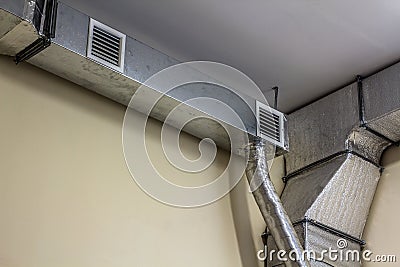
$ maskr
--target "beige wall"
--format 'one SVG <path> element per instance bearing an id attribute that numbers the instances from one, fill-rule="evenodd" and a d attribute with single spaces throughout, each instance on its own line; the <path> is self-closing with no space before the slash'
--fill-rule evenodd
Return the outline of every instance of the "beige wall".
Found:
<path id="1" fill-rule="evenodd" d="M 400 202 L 400 147 L 392 147 L 383 155 L 382 163 L 385 169 L 379 182 L 365 230 L 363 238 L 367 241 L 366 249 L 370 250 L 376 255 L 397 255 L 397 263 L 382 263 L 372 262 L 364 263 L 364 266 L 385 266 L 389 267 L 394 266 L 400 266 L 400 230 L 399 232 L 400 216 L 399 210 Z"/>
<path id="2" fill-rule="evenodd" d="M 11 58 L 0 57 L 0 163 L 0 267 L 35 266 L 72 266 L 76 267 L 125 266 L 211 266 L 220 267 L 242 266 L 236 238 L 229 196 L 211 205 L 195 209 L 181 209 L 164 205 L 154 200 L 141 191 L 131 177 L 125 164 L 122 152 L 121 130 L 124 111 L 124 107 L 59 78 L 26 64 L 15 66 Z M 187 175 L 171 168 L 159 154 L 160 145 L 159 140 L 160 123 L 151 119 L 147 138 L 152 156 L 161 169 L 176 179 L 187 179 Z M 227 154 L 220 153 L 214 165 L 202 175 L 197 175 L 197 179 L 205 179 L 220 172 L 225 167 Z M 192 147 L 197 145 L 197 139 L 184 134 L 182 143 L 186 154 L 196 154 Z"/>

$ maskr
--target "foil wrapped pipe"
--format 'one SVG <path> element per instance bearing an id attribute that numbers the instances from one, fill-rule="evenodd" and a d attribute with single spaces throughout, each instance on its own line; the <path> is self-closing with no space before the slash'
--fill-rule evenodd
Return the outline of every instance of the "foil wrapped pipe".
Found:
<path id="1" fill-rule="evenodd" d="M 380 169 L 375 165 L 355 155 L 349 153 L 337 157 L 314 168 L 298 174 L 288 181 L 282 196 L 282 202 L 292 221 L 307 221 L 295 229 L 301 237 L 302 244 L 306 250 L 315 252 L 317 257 L 321 262 L 311 262 L 311 266 L 318 266 L 324 263 L 335 266 L 344 266 L 348 267 L 361 265 L 360 261 L 355 261 L 344 259 L 338 259 L 334 261 L 328 257 L 322 258 L 322 250 L 339 249 L 336 242 L 345 239 L 347 246 L 341 249 L 346 253 L 350 250 L 361 252 L 361 246 L 364 242 L 360 240 L 377 185 L 380 177 Z M 314 224 L 310 226 L 310 221 L 317 225 L 326 225 L 326 228 L 319 228 L 317 232 L 310 229 L 316 229 Z M 270 239 L 268 244 L 272 249 L 276 247 Z"/>
<path id="2" fill-rule="evenodd" d="M 311 266 L 310 265 L 307 260 L 302 258 L 304 250 L 301 244 L 294 228 L 281 202 L 268 173 L 267 154 L 268 143 L 266 141 L 259 138 L 254 138 L 246 149 L 248 160 L 246 171 L 246 175 L 250 185 L 254 184 L 259 185 L 253 192 L 254 197 L 257 203 L 269 230 L 274 238 L 276 244 L 279 249 L 297 256 L 297 261 L 286 261 L 285 266 L 290 267 L 294 266 L 301 267 Z"/>

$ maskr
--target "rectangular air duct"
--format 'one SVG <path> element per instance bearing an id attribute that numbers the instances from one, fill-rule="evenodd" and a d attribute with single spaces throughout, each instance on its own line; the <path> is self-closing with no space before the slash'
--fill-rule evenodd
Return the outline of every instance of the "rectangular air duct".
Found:
<path id="1" fill-rule="evenodd" d="M 150 77 L 160 71 L 180 63 L 178 61 L 108 26 L 103 24 L 76 10 L 62 3 L 58 3 L 54 0 L 0 0 L 0 17 L 3 21 L 0 27 L 0 53 L 16 57 L 17 62 L 26 60 L 30 63 L 91 90 L 115 101 L 127 106 L 132 96 L 141 85 Z M 245 135 L 260 136 L 277 145 L 277 153 L 282 153 L 288 149 L 288 145 L 285 119 L 283 114 L 269 107 L 265 108 L 265 104 L 256 104 L 257 100 L 239 91 L 229 92 L 222 90 L 215 85 L 199 84 L 179 88 L 165 95 L 156 88 L 147 88 L 149 94 L 162 95 L 161 99 L 150 115 L 163 122 L 170 111 L 189 99 L 213 94 L 216 99 L 229 99 L 230 105 L 241 118 L 243 125 L 236 124 L 234 118 L 222 113 L 216 108 L 203 104 L 187 104 L 180 106 L 183 116 L 203 116 L 211 119 L 195 120 L 186 125 L 184 129 L 188 133 L 200 138 L 208 137 L 214 140 L 219 147 L 232 151 L 237 154 L 244 154 L 243 147 L 235 147 L 236 142 L 228 138 L 224 126 L 236 136 Z M 147 99 L 143 97 L 142 106 L 133 107 L 139 111 L 145 107 Z M 257 110 L 261 112 L 256 116 Z"/>

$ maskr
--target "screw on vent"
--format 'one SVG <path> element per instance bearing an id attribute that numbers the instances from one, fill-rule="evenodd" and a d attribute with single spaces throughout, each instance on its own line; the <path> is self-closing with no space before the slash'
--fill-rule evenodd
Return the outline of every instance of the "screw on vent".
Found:
<path id="1" fill-rule="evenodd" d="M 88 47 L 88 57 L 100 63 L 120 72 L 123 72 L 124 67 L 124 63 L 125 45 L 126 35 L 123 34 L 91 18 L 90 25 Z"/>
<path id="2" fill-rule="evenodd" d="M 285 146 L 285 137 L 284 139 L 285 131 L 284 123 L 285 119 L 284 114 L 256 100 L 257 131 L 257 135 L 262 138 L 282 148 L 286 147 Z"/>

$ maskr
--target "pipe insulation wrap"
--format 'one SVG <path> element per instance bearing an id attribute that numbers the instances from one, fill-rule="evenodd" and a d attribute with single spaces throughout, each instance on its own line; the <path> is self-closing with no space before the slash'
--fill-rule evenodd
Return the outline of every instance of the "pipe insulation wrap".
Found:
<path id="1" fill-rule="evenodd" d="M 287 211 L 293 221 L 298 221 L 307 217 L 340 230 L 354 237 L 361 238 L 362 232 L 367 219 L 368 213 L 380 176 L 380 171 L 378 167 L 356 156 L 350 154 L 341 156 L 308 172 L 299 175 L 289 180 L 282 196 L 282 200 Z"/>
<path id="2" fill-rule="evenodd" d="M 289 174 L 282 196 L 282 203 L 292 222 L 306 221 L 300 224 L 295 224 L 295 228 L 304 248 L 318 253 L 329 248 L 338 249 L 336 242 L 344 238 L 347 242 L 347 247 L 343 250 L 362 250 L 363 241 L 361 239 L 371 205 L 381 175 L 380 160 L 385 149 L 393 143 L 400 140 L 400 78 L 398 74 L 400 65 L 397 64 L 364 80 L 361 88 L 354 83 L 293 113 L 288 116 L 290 151 L 285 157 Z M 327 257 L 320 261 L 310 261 L 311 266 L 343 266 L 348 267 L 361 266 L 361 261 L 333 261 Z M 267 244 L 271 250 L 279 247 L 268 235 Z M 276 260 L 267 262 L 268 266 L 277 266 L 285 264 Z M 360 121 L 361 110 L 365 108 L 366 125 Z M 322 224 L 327 227 L 315 227 Z"/>
<path id="3" fill-rule="evenodd" d="M 302 256 L 304 251 L 294 228 L 277 194 L 268 172 L 267 155 L 268 146 L 270 146 L 266 141 L 255 137 L 251 144 L 245 149 L 248 156 L 248 164 L 246 170 L 247 179 L 249 180 L 249 184 L 255 184 L 260 185 L 253 193 L 255 200 L 258 205 L 264 219 L 271 233 L 274 238 L 278 248 L 288 253 L 294 251 L 297 255 Z M 310 266 L 307 260 L 302 259 L 302 257 L 298 257 L 297 261 L 289 261 L 285 262 L 285 266 L 299 266 L 303 267 Z"/>

